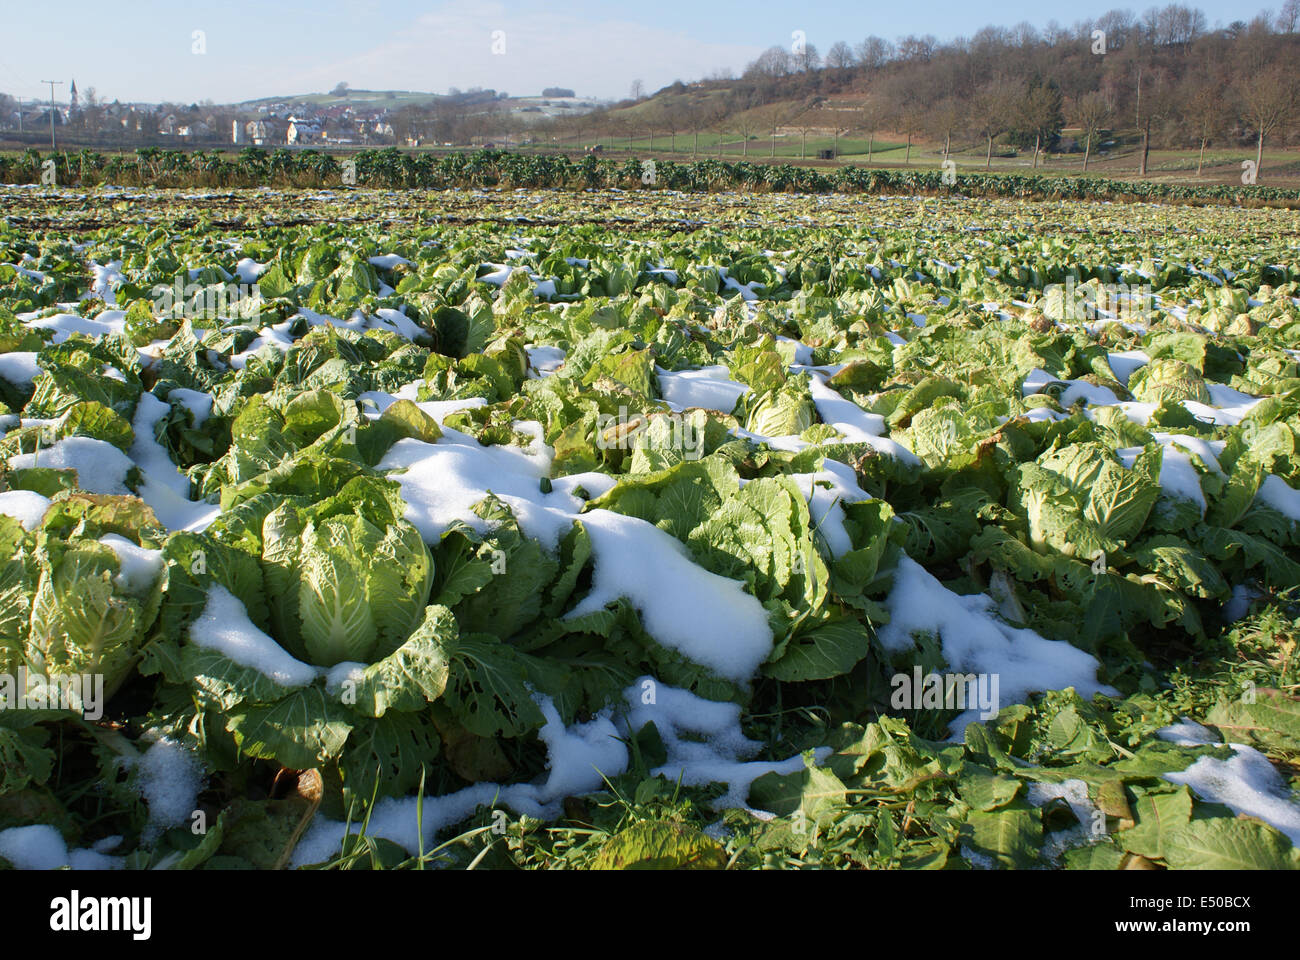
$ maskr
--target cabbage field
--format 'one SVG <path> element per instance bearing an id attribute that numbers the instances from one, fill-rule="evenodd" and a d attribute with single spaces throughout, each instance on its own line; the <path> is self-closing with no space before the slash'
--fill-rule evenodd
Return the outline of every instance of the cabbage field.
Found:
<path id="1" fill-rule="evenodd" d="M 592 190 L 313 191 L 0 188 L 0 868 L 144 869 L 603 868 L 1300 869 L 1300 235 L 1294 211 L 1002 199 Z"/>

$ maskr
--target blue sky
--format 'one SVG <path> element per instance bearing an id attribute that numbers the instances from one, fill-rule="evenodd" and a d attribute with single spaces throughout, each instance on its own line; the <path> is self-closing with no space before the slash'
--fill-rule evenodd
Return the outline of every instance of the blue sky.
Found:
<path id="1" fill-rule="evenodd" d="M 931 33 L 942 39 L 971 34 L 986 24 L 1010 26 L 1025 20 L 1040 27 L 1054 19 L 1065 25 L 1118 6 L 1139 13 L 1152 4 L 1129 5 L 1111 0 L 1091 4 L 1068 0 L 1011 0 L 991 6 L 956 0 L 885 4 L 851 0 L 800 4 L 770 0 L 640 0 L 633 2 L 510 0 L 462 0 L 458 2 L 395 0 L 318 0 L 310 2 L 135 0 L 109 6 L 98 0 L 59 0 L 55 4 L 15 3 L 2 16 L 6 38 L 0 44 L 0 91 L 29 98 L 50 95 L 39 80 L 64 80 L 76 80 L 81 91 L 94 87 L 102 98 L 128 100 L 223 101 L 327 90 L 340 80 L 359 88 L 430 90 L 483 86 L 522 96 L 552 85 L 575 88 L 581 96 L 622 97 L 637 78 L 651 91 L 676 79 L 698 79 L 723 66 L 738 71 L 768 45 L 789 45 L 792 31 L 801 30 L 823 52 L 838 39 L 855 43 L 871 33 L 893 40 L 902 35 Z M 1281 0 L 1250 9 L 1226 0 L 1195 2 L 1211 23 L 1251 18 L 1258 9 L 1277 9 Z"/>

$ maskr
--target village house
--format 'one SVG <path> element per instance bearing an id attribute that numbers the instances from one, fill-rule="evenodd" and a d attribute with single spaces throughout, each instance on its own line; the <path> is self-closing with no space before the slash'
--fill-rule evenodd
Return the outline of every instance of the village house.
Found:
<path id="1" fill-rule="evenodd" d="M 292 115 L 289 119 L 285 142 L 289 145 L 303 145 L 313 143 L 320 137 L 321 129 L 320 124 L 312 123 Z"/>

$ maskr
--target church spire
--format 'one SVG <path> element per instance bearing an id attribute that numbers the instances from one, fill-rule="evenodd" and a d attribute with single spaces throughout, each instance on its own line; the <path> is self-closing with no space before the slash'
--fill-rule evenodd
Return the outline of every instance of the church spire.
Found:
<path id="1" fill-rule="evenodd" d="M 73 79 L 70 88 L 70 102 L 69 106 L 70 110 L 75 111 L 78 107 L 78 97 L 75 79 Z"/>

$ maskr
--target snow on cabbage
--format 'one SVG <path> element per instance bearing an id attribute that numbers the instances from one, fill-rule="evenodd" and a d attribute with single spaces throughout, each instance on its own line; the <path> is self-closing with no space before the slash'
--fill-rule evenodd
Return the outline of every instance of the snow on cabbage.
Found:
<path id="1" fill-rule="evenodd" d="M 618 208 L 647 222 L 606 223 L 612 194 L 427 194 L 87 192 L 75 207 L 10 189 L 0 240 L 0 864 L 21 868 L 194 868 L 351 866 L 1060 868 L 1298 868 L 1300 473 L 1300 254 L 1285 212 L 948 199 L 698 195 L 619 196 Z"/>

